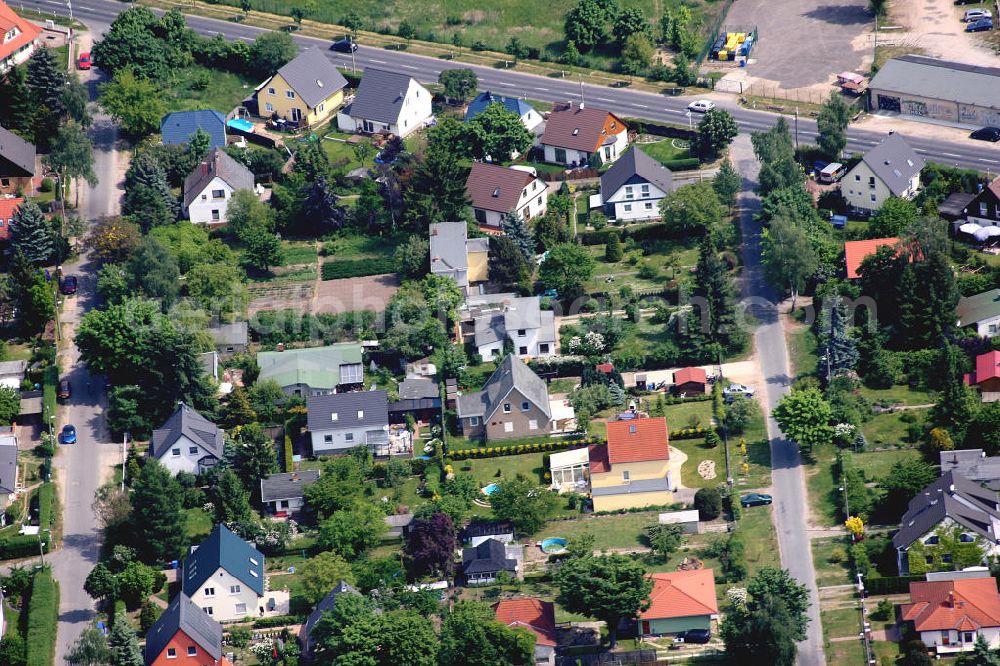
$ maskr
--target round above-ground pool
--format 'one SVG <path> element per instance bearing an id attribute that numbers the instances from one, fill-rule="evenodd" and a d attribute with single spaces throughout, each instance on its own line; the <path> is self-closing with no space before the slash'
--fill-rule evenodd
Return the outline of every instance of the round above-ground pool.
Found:
<path id="1" fill-rule="evenodd" d="M 563 538 L 554 538 L 547 538 L 540 542 L 540 546 L 543 552 L 547 554 L 559 554 L 566 551 L 567 540 Z"/>
<path id="2" fill-rule="evenodd" d="M 497 483 L 491 483 L 481 489 L 481 491 L 484 495 L 489 496 L 493 494 L 499 487 Z"/>

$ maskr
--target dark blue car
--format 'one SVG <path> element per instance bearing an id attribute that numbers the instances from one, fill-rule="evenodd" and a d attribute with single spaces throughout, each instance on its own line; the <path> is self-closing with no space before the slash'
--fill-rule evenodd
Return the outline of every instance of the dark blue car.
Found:
<path id="1" fill-rule="evenodd" d="M 982 19 L 968 24 L 965 29 L 966 32 L 988 31 L 993 29 L 993 23 L 991 19 Z"/>
<path id="2" fill-rule="evenodd" d="M 63 427 L 60 435 L 60 439 L 63 444 L 75 444 L 77 441 L 77 435 L 75 426 L 68 424 Z"/>

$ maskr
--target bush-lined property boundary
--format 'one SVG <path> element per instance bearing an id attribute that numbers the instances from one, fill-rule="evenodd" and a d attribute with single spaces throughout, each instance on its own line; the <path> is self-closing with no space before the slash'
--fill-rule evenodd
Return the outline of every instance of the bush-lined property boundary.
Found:
<path id="1" fill-rule="evenodd" d="M 28 608 L 26 643 L 27 649 L 27 666 L 52 666 L 54 659 L 59 597 L 58 585 L 52 577 L 51 569 L 45 568 L 36 573 L 33 580 Z"/>

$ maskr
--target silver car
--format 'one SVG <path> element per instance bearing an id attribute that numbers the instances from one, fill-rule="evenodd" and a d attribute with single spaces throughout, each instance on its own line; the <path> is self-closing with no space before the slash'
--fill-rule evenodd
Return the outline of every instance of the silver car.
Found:
<path id="1" fill-rule="evenodd" d="M 962 21 L 965 22 L 972 22 L 984 19 L 991 19 L 993 15 L 991 10 L 975 9 L 965 11 Z"/>

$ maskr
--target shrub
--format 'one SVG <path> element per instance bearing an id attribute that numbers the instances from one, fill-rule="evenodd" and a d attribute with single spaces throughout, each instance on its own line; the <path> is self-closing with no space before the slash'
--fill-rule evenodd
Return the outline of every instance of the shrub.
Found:
<path id="1" fill-rule="evenodd" d="M 336 260 L 324 262 L 321 271 L 323 280 L 331 280 L 376 275 L 394 271 L 394 267 L 387 264 L 385 259 L 359 259 L 357 260 Z"/>
<path id="2" fill-rule="evenodd" d="M 839 564 L 845 562 L 847 559 L 847 553 L 844 548 L 837 546 L 832 549 L 827 557 L 827 561 L 833 564 Z"/>
<path id="3" fill-rule="evenodd" d="M 39 512 L 38 516 L 40 529 L 44 530 L 52 524 L 53 519 L 54 485 L 50 482 L 46 482 L 40 486 L 38 493 L 38 502 Z"/>
<path id="4" fill-rule="evenodd" d="M 39 554 L 39 536 L 35 535 L 14 535 L 0 541 L 0 560 L 12 559 L 16 559 L 33 556 Z M 47 539 L 43 537 L 42 543 L 48 544 Z"/>
<path id="5" fill-rule="evenodd" d="M 294 615 L 286 615 L 284 616 L 278 616 L 259 618 L 253 622 L 253 627 L 256 629 L 278 627 L 304 623 L 305 617 Z"/>
<path id="6" fill-rule="evenodd" d="M 894 612 L 894 604 L 887 599 L 883 599 L 878 602 L 875 609 L 870 615 L 871 619 L 879 621 L 888 621 Z"/>
<path id="7" fill-rule="evenodd" d="M 50 568 L 44 568 L 34 575 L 28 609 L 26 641 L 27 647 L 26 666 L 52 666 L 54 659 L 59 596 L 57 583 L 53 580 Z"/>
<path id="8" fill-rule="evenodd" d="M 46 177 L 42 179 L 39 188 L 40 192 L 47 193 L 54 191 L 54 181 L 50 178 Z"/>
<path id="9" fill-rule="evenodd" d="M 720 493 L 715 488 L 701 488 L 695 493 L 694 500 L 694 508 L 699 511 L 699 520 L 708 521 L 716 519 L 721 513 L 722 509 L 722 498 Z"/>
<path id="10" fill-rule="evenodd" d="M 662 164 L 667 168 L 673 171 L 679 171 L 697 169 L 700 165 L 700 160 L 697 158 L 683 158 L 679 159 L 662 161 Z"/>
<path id="11" fill-rule="evenodd" d="M 283 460 L 283 465 L 285 472 L 294 472 L 293 449 L 293 445 L 290 430 L 293 421 L 290 419 L 285 422 L 284 427 Z"/>

